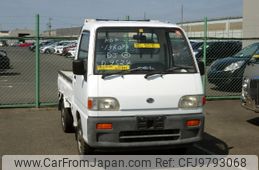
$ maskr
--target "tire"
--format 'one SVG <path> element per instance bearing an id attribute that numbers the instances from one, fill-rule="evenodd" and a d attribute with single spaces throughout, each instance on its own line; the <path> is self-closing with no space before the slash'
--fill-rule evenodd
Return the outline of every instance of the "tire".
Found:
<path id="1" fill-rule="evenodd" d="M 88 155 L 93 153 L 94 149 L 89 146 L 84 140 L 83 137 L 83 133 L 81 124 L 81 120 L 79 118 L 78 123 L 78 125 L 76 129 L 76 137 L 78 152 L 81 155 Z"/>
<path id="2" fill-rule="evenodd" d="M 71 110 L 69 108 L 65 108 L 64 106 L 64 102 L 61 103 L 61 109 L 60 107 L 61 113 L 61 122 L 62 128 L 65 133 L 70 133 L 75 132 L 75 129 L 73 125 L 73 118 L 71 114 Z"/>
<path id="3" fill-rule="evenodd" d="M 46 49 L 45 52 L 47 54 L 53 54 L 54 53 L 54 49 Z"/>
<path id="4" fill-rule="evenodd" d="M 46 49 L 45 52 L 46 54 L 50 54 L 50 49 Z"/>

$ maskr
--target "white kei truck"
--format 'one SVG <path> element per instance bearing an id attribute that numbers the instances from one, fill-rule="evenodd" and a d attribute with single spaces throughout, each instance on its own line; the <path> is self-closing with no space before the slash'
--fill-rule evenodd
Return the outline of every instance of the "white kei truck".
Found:
<path id="1" fill-rule="evenodd" d="M 196 61 L 189 41 L 181 28 L 173 24 L 149 20 L 122 21 L 116 20 L 86 19 L 83 26 L 78 42 L 77 52 L 72 65 L 72 71 L 59 71 L 58 78 L 59 108 L 61 112 L 61 121 L 64 132 L 75 132 L 79 154 L 90 154 L 95 150 L 122 149 L 154 149 L 164 147 L 177 147 L 188 146 L 201 140 L 204 129 L 204 112 L 203 107 L 205 100 L 201 77 L 204 73 L 204 63 Z"/>

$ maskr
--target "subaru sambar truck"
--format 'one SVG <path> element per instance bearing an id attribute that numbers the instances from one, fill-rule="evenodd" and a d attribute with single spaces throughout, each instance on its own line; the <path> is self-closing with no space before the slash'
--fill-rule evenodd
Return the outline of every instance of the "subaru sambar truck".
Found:
<path id="1" fill-rule="evenodd" d="M 192 144 L 201 140 L 204 128 L 204 115 L 203 107 L 205 100 L 201 78 L 204 73 L 204 64 L 195 60 L 190 43 L 182 29 L 176 25 L 155 21 L 120 21 L 87 19 L 82 28 L 77 49 L 77 53 L 72 65 L 72 71 L 59 71 L 58 78 L 59 104 L 62 126 L 65 132 L 75 132 L 79 154 L 89 154 L 95 150 L 116 149 L 145 148 L 178 147 Z"/>

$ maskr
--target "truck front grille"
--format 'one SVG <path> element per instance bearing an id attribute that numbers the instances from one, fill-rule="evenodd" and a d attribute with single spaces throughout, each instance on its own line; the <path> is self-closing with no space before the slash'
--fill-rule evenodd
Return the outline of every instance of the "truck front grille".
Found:
<path id="1" fill-rule="evenodd" d="M 176 140 L 180 138 L 180 130 L 178 129 L 169 129 L 167 130 L 155 130 L 137 131 L 124 131 L 120 132 L 119 137 L 119 141 L 122 142 L 138 142 L 155 141 L 161 141 Z"/>

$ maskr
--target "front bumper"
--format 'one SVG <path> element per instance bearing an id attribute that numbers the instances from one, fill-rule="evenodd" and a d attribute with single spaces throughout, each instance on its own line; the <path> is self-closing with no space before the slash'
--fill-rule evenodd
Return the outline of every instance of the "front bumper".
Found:
<path id="1" fill-rule="evenodd" d="M 88 118 L 87 123 L 87 129 L 88 133 L 87 140 L 88 145 L 95 148 L 101 148 L 136 147 L 160 146 L 164 146 L 183 145 L 193 143 L 201 140 L 204 128 L 204 116 L 202 113 L 198 114 L 178 115 L 156 116 L 144 116 L 122 117 L 94 117 Z M 96 123 L 112 123 L 113 128 L 109 130 L 96 130 Z M 197 119 L 201 120 L 201 125 L 194 127 L 187 127 L 185 124 L 186 121 L 191 119 Z"/>

